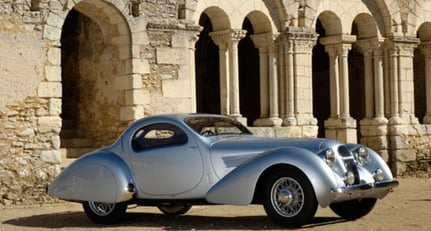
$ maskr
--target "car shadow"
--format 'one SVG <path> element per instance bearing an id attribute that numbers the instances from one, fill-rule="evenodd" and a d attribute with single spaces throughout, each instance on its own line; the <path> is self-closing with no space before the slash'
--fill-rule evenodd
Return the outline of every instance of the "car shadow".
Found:
<path id="1" fill-rule="evenodd" d="M 7 220 L 2 222 L 4 224 L 16 226 L 19 231 L 19 227 L 26 227 L 48 229 L 73 228 L 126 228 L 128 227 L 155 228 L 159 227 L 164 230 L 224 230 L 228 229 L 233 230 L 242 230 L 246 229 L 255 230 L 266 230 L 285 229 L 287 228 L 278 226 L 271 222 L 267 216 L 248 216 L 226 217 L 201 216 L 195 215 L 171 216 L 153 213 L 138 213 L 128 212 L 125 217 L 121 222 L 111 225 L 100 225 L 92 223 L 83 212 L 66 212 L 64 213 L 58 213 L 38 215 Z M 308 224 L 303 226 L 303 228 L 310 228 L 318 226 L 323 226 L 338 223 L 345 222 L 345 220 L 335 217 L 316 217 Z"/>

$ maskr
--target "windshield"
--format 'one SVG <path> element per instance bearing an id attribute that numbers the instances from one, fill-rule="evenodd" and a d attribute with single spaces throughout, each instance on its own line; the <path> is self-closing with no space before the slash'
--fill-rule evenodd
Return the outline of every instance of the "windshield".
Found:
<path id="1" fill-rule="evenodd" d="M 252 134 L 249 130 L 236 120 L 232 118 L 224 117 L 194 117 L 185 119 L 185 122 L 198 133 L 204 136 L 208 136 L 228 134 Z"/>

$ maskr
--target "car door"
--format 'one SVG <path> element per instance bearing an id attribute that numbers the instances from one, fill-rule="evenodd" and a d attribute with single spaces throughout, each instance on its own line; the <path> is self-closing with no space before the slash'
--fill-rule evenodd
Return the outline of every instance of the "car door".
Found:
<path id="1" fill-rule="evenodd" d="M 191 190 L 198 185 L 202 178 L 203 174 L 203 163 L 201 155 L 197 145 L 192 137 L 188 137 L 184 131 L 177 126 L 169 123 L 155 123 L 141 128 L 132 136 L 132 146 L 131 161 L 136 183 L 141 192 L 152 195 L 175 195 L 187 192 Z"/>

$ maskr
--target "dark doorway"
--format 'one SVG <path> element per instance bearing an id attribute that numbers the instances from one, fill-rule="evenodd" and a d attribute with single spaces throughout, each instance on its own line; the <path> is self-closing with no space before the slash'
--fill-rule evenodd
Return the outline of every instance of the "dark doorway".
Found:
<path id="1" fill-rule="evenodd" d="M 426 86 L 425 75 L 425 68 L 429 68 L 425 66 L 425 57 L 420 48 L 416 49 L 415 48 L 413 61 L 414 63 L 414 103 L 415 117 L 417 117 L 420 123 L 423 123 L 423 120 L 426 114 L 426 89 L 430 86 Z"/>
<path id="2" fill-rule="evenodd" d="M 353 46 L 348 55 L 349 71 L 349 97 L 350 113 L 353 118 L 357 121 L 357 137 L 359 142 L 361 137 L 360 128 L 360 121 L 365 118 L 365 84 L 364 61 L 364 56 L 360 52 L 357 47 Z M 352 35 L 359 37 L 358 32 L 357 24 L 354 22 L 352 25 Z M 368 89 L 370 94 L 374 95 L 374 89 Z M 371 79 L 369 80 L 374 82 L 374 78 L 371 76 L 366 76 Z"/>
<path id="3" fill-rule="evenodd" d="M 259 65 L 259 52 L 257 48 L 255 48 L 254 44 L 250 37 L 254 33 L 252 25 L 248 19 L 246 18 L 243 23 L 243 29 L 247 31 L 246 37 L 241 40 L 238 45 L 239 54 L 239 74 L 240 96 L 240 111 L 243 116 L 247 118 L 247 123 L 250 127 L 255 120 L 259 118 L 260 114 L 260 95 L 259 72 L 260 74 Z"/>
<path id="4" fill-rule="evenodd" d="M 203 29 L 195 46 L 196 49 L 195 54 L 196 86 L 197 113 L 212 113 L 221 114 L 220 97 L 219 49 L 209 35 L 209 33 L 213 31 L 210 19 L 206 14 L 202 14 L 198 23 L 203 27 Z"/>
<path id="5" fill-rule="evenodd" d="M 330 114 L 330 107 L 329 72 L 329 57 L 326 51 L 324 46 L 320 42 L 320 38 L 325 37 L 325 31 L 319 19 L 316 24 L 316 32 L 319 36 L 317 43 L 313 48 L 312 63 L 312 71 L 313 103 L 313 115 L 318 121 L 318 137 L 325 137 L 325 127 L 324 122 L 329 118 Z"/>

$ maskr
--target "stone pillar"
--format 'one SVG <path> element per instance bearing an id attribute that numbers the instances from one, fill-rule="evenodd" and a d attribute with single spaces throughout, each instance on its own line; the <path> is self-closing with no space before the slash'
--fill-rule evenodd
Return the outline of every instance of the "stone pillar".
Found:
<path id="1" fill-rule="evenodd" d="M 390 64 L 390 73 L 389 77 L 390 85 L 391 99 L 390 117 L 388 125 L 389 147 L 389 153 L 392 169 L 396 176 L 406 171 L 407 162 L 416 160 L 416 153 L 406 140 L 412 131 L 410 128 L 418 124 L 418 120 L 414 116 L 413 68 L 413 56 L 414 50 L 417 46 L 418 42 L 418 38 L 398 37 L 394 37 L 386 42 Z"/>
<path id="2" fill-rule="evenodd" d="M 425 57 L 425 70 L 426 100 L 426 112 L 422 122 L 425 124 L 431 124 L 431 73 L 431 42 L 424 42 L 426 43 L 421 43 L 420 48 Z"/>
<path id="3" fill-rule="evenodd" d="M 260 70 L 260 81 L 261 113 L 260 118 L 253 122 L 254 126 L 277 126 L 281 125 L 281 119 L 279 118 L 278 101 L 278 78 L 276 64 L 277 66 L 275 50 L 275 46 L 273 43 L 272 34 L 267 33 L 265 34 L 252 35 L 251 38 L 256 46 L 259 50 Z"/>
<path id="4" fill-rule="evenodd" d="M 365 99 L 366 109 L 365 118 L 360 121 L 360 125 L 361 138 L 360 143 L 368 146 L 379 153 L 386 161 L 389 159 L 388 152 L 387 125 L 388 121 L 384 116 L 384 105 L 383 101 L 384 99 L 383 74 L 382 49 L 379 42 L 375 39 L 357 41 L 355 45 L 357 46 L 364 57 L 364 67 L 365 71 L 364 75 L 365 85 Z"/>
<path id="5" fill-rule="evenodd" d="M 375 95 L 374 93 L 375 99 L 375 117 L 380 118 L 384 117 L 385 112 L 384 107 L 384 89 L 383 62 L 383 52 L 382 48 L 379 48 L 374 50 L 374 75 Z"/>
<path id="6" fill-rule="evenodd" d="M 283 88 L 282 93 L 284 98 L 282 107 L 284 110 L 282 114 L 283 126 L 287 127 L 289 136 L 314 137 L 317 135 L 317 121 L 313 116 L 312 108 L 313 104 L 312 93 L 312 67 L 311 63 L 312 49 L 315 44 L 317 36 L 315 32 L 312 28 L 304 27 L 299 27 L 289 26 L 283 33 L 279 35 L 278 40 L 279 47 L 284 48 L 279 51 L 281 56 L 280 60 L 284 61 L 279 70 L 280 76 L 284 85 L 280 86 Z"/>
<path id="7" fill-rule="evenodd" d="M 337 36 L 323 37 L 320 41 L 324 46 L 330 57 L 330 76 L 331 106 L 331 117 L 325 121 L 325 135 L 327 138 L 331 138 L 339 140 L 343 142 L 356 143 L 357 141 L 356 128 L 356 121 L 350 115 L 350 107 L 349 102 L 350 98 L 349 93 L 348 59 L 348 52 L 351 47 L 351 44 L 356 41 L 356 36 L 342 35 Z"/>
<path id="8" fill-rule="evenodd" d="M 230 33 L 229 29 L 224 31 L 210 32 L 209 34 L 212 39 L 219 49 L 219 62 L 220 84 L 220 106 L 221 114 L 225 115 L 229 115 L 231 113 L 230 108 L 230 75 L 229 66 L 230 62 L 229 59 L 230 57 L 228 52 L 228 48 L 229 44 L 228 42 L 230 38 Z"/>
<path id="9" fill-rule="evenodd" d="M 340 95 L 339 84 L 338 63 L 336 46 L 326 46 L 325 49 L 326 51 L 329 55 L 329 70 L 330 78 L 329 76 L 330 86 L 330 118 L 335 118 L 339 117 L 340 113 Z"/>
<path id="10" fill-rule="evenodd" d="M 235 117 L 244 124 L 246 124 L 246 118 L 242 117 L 240 112 L 239 93 L 239 82 L 238 59 L 238 42 L 246 35 L 246 31 L 241 29 L 229 29 L 231 30 L 218 31 L 209 33 L 215 44 L 219 46 L 220 60 L 220 78 L 221 110 L 222 114 L 230 115 Z"/>

